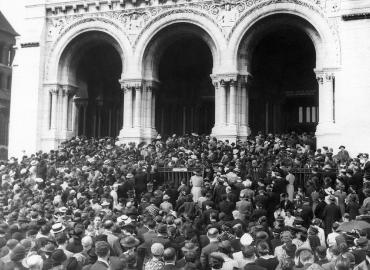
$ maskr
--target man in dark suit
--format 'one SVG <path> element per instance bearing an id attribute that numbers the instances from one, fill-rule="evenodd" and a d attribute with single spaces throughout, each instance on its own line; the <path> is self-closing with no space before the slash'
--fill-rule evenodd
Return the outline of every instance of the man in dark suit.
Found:
<path id="1" fill-rule="evenodd" d="M 212 228 L 209 229 L 207 233 L 207 237 L 209 238 L 210 243 L 204 247 L 203 247 L 201 251 L 201 255 L 200 260 L 202 265 L 202 269 L 208 270 L 210 269 L 209 264 L 209 255 L 213 252 L 218 251 L 219 247 L 218 248 L 219 239 L 218 241 L 219 232 L 217 229 L 212 227 Z"/>
<path id="2" fill-rule="evenodd" d="M 244 270 L 266 270 L 266 268 L 256 264 L 255 259 L 256 261 L 256 255 L 254 246 L 245 246 L 247 247 L 243 247 L 243 253 L 244 257 L 247 262 L 244 267 Z"/>
<path id="3" fill-rule="evenodd" d="M 165 249 L 163 254 L 164 264 L 163 270 L 175 270 L 180 269 L 176 267 L 176 252 L 174 248 L 168 248 L 166 249 Z"/>
<path id="4" fill-rule="evenodd" d="M 331 232 L 332 224 L 335 222 L 340 220 L 342 216 L 341 217 L 341 212 L 339 207 L 336 204 L 336 199 L 335 197 L 331 195 L 329 198 L 330 202 L 330 204 L 325 207 L 323 212 L 323 216 L 325 227 L 325 231 L 326 235 L 330 233 Z"/>
<path id="5" fill-rule="evenodd" d="M 123 269 L 124 265 L 122 261 L 120 261 L 118 257 L 110 257 L 110 246 L 107 242 L 103 241 L 97 241 L 95 245 L 95 250 L 96 254 L 98 257 L 97 261 L 91 266 L 90 270 L 108 270 L 106 269 L 114 270 Z"/>

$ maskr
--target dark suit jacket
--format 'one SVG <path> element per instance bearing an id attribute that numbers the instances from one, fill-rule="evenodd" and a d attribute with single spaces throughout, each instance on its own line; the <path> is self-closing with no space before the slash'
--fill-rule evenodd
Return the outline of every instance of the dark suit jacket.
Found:
<path id="1" fill-rule="evenodd" d="M 124 263 L 117 257 L 110 257 L 109 259 L 110 263 L 109 268 L 111 270 L 120 270 L 124 268 Z M 91 270 L 104 270 L 108 269 L 108 266 L 102 262 L 98 260 L 88 269 Z"/>
<path id="2" fill-rule="evenodd" d="M 208 262 L 209 256 L 212 252 L 218 251 L 219 248 L 218 247 L 219 242 L 211 242 L 206 246 L 203 248 L 202 248 L 200 260 L 202 265 L 203 269 L 206 269 L 204 270 L 210 269 L 209 266 Z"/>

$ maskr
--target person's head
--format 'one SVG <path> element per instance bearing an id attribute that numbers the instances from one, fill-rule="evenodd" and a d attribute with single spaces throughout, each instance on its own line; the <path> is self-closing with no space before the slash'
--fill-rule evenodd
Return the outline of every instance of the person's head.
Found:
<path id="1" fill-rule="evenodd" d="M 163 253 L 163 258 L 165 262 L 172 262 L 176 261 L 176 252 L 174 248 L 170 247 L 171 248 L 166 248 Z"/>
<path id="2" fill-rule="evenodd" d="M 95 244 L 95 252 L 98 257 L 104 259 L 108 258 L 110 254 L 110 246 L 107 242 L 103 241 L 97 241 Z"/>
<path id="3" fill-rule="evenodd" d="M 58 245 L 62 246 L 67 244 L 67 240 L 68 240 L 66 235 L 64 234 L 60 234 L 60 236 L 59 234 L 57 238 L 56 236 L 56 241 Z"/>
<path id="4" fill-rule="evenodd" d="M 32 256 L 28 256 L 24 261 L 24 265 L 30 270 L 42 270 L 43 266 L 43 260 L 41 256 L 39 255 L 30 255 Z"/>
<path id="5" fill-rule="evenodd" d="M 212 241 L 213 240 L 217 240 L 217 238 L 219 234 L 219 232 L 217 228 L 211 227 L 212 228 L 208 229 L 207 233 L 207 237 Z"/>
<path id="6" fill-rule="evenodd" d="M 338 256 L 336 260 L 335 261 L 335 270 L 350 270 L 351 268 L 351 264 L 349 258 L 344 257 L 342 256 Z"/>
<path id="7" fill-rule="evenodd" d="M 163 244 L 159 243 L 153 243 L 151 247 L 151 252 L 154 257 L 160 257 L 162 256 L 164 252 L 164 248 Z"/>
<path id="8" fill-rule="evenodd" d="M 340 255 L 340 253 L 339 249 L 337 245 L 333 245 L 335 246 L 331 246 L 327 251 L 327 258 L 329 261 L 334 260 Z"/>
<path id="9" fill-rule="evenodd" d="M 255 250 L 254 246 L 250 245 L 246 246 L 242 246 L 241 250 L 243 255 L 245 259 L 249 260 L 254 261 L 256 257 Z"/>
<path id="10" fill-rule="evenodd" d="M 264 256 L 269 254 L 270 252 L 269 246 L 267 242 L 263 241 L 262 241 L 257 244 L 257 252 L 259 256 Z"/>
<path id="11" fill-rule="evenodd" d="M 311 250 L 305 249 L 300 252 L 299 257 L 300 261 L 303 265 L 310 264 L 314 263 L 314 259 L 315 260 L 313 252 Z"/>
<path id="12" fill-rule="evenodd" d="M 93 241 L 91 236 L 84 236 L 81 241 L 81 242 L 83 249 L 83 250 L 87 251 L 92 249 L 93 245 Z"/>
<path id="13" fill-rule="evenodd" d="M 326 258 L 327 250 L 325 246 L 318 246 L 315 251 L 318 258 L 321 260 Z"/>
<path id="14" fill-rule="evenodd" d="M 293 270 L 295 265 L 294 260 L 292 258 L 288 257 L 287 258 L 283 258 L 281 261 L 281 269 L 284 270 Z"/>
<path id="15" fill-rule="evenodd" d="M 285 231 L 281 233 L 280 238 L 281 240 L 284 244 L 289 243 L 292 241 L 292 235 L 290 231 Z"/>
<path id="16" fill-rule="evenodd" d="M 339 223 L 338 222 L 334 222 L 332 225 L 332 232 L 336 232 L 336 231 L 339 227 Z"/>

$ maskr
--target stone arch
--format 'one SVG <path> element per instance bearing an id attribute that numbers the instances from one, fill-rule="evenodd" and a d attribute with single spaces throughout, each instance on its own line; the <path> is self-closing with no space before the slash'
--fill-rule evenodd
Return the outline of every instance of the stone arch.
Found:
<path id="1" fill-rule="evenodd" d="M 77 62 L 73 57 L 82 46 L 87 44 L 93 38 L 99 38 L 111 44 L 117 51 L 120 55 L 122 63 L 122 73 L 124 73 L 129 65 L 130 57 L 127 57 L 132 54 L 131 46 L 129 41 L 125 34 L 117 24 L 105 18 L 88 18 L 75 22 L 64 30 L 53 44 L 46 62 L 47 64 L 45 82 L 50 83 L 73 84 L 73 77 L 66 76 L 70 73 L 71 64 Z M 83 36 L 83 42 L 74 44 L 72 43 Z M 88 37 L 90 33 L 94 33 L 95 36 Z"/>
<path id="2" fill-rule="evenodd" d="M 275 3 L 261 8 L 257 6 L 242 17 L 233 29 L 230 37 L 229 46 L 231 55 L 229 57 L 234 61 L 233 64 L 239 72 L 248 73 L 248 56 L 243 58 L 241 54 L 244 49 L 251 50 L 261 37 L 270 31 L 272 26 L 284 23 L 293 25 L 306 33 L 313 43 L 316 53 L 316 69 L 321 69 L 325 67 L 336 67 L 340 65 L 340 48 L 339 39 L 331 28 L 321 12 L 314 7 L 301 5 L 298 3 Z M 279 16 L 280 20 L 273 20 Z M 264 20 L 269 23 L 263 25 Z"/>
<path id="3" fill-rule="evenodd" d="M 156 69 L 155 67 L 157 58 L 158 60 L 166 47 L 160 45 L 167 45 L 171 42 L 175 41 L 181 34 L 190 35 L 195 35 L 201 38 L 208 46 L 212 52 L 213 62 L 213 72 L 215 72 L 219 69 L 221 62 L 223 49 L 226 48 L 226 40 L 221 31 L 215 22 L 205 14 L 199 12 L 194 10 L 174 10 L 163 14 L 159 17 L 152 20 L 148 25 L 147 29 L 140 34 L 135 46 L 135 56 L 137 71 L 136 69 L 137 76 L 150 80 L 157 79 Z M 176 31 L 172 30 L 176 27 Z"/>

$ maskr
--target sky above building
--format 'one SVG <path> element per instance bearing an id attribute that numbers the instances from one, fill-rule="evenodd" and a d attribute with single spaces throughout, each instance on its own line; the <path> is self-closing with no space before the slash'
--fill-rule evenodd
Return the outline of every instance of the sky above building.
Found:
<path id="1" fill-rule="evenodd" d="M 13 27 L 18 33 L 21 33 L 22 31 L 23 20 L 25 12 L 24 11 L 24 6 L 25 0 L 0 0 L 0 9 L 1 11 Z"/>

